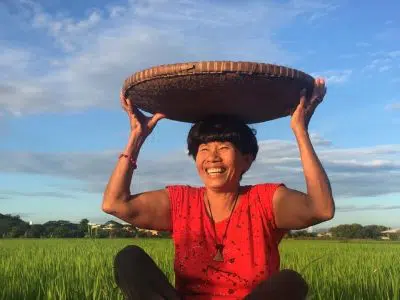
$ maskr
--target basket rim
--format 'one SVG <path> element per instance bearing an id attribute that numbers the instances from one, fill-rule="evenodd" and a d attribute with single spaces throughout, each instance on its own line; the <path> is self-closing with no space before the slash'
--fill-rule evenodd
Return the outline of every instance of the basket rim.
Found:
<path id="1" fill-rule="evenodd" d="M 133 87 L 142 83 L 149 81 L 168 78 L 173 78 L 187 76 L 205 75 L 209 74 L 220 75 L 234 73 L 242 75 L 253 76 L 257 77 L 261 76 L 269 78 L 276 77 L 282 78 L 303 80 L 310 83 L 316 80 L 312 76 L 300 70 L 281 65 L 276 64 L 242 61 L 233 61 L 215 60 L 213 61 L 198 61 L 169 64 L 164 64 L 148 68 L 134 73 L 125 79 L 122 88 L 123 95 L 126 96 L 127 92 Z"/>

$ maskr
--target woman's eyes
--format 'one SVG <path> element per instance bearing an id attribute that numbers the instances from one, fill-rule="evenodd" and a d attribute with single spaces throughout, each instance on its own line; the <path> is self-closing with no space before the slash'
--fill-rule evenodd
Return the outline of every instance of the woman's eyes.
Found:
<path id="1" fill-rule="evenodd" d="M 220 150 L 226 150 L 230 148 L 229 146 L 221 146 L 217 148 Z M 210 149 L 203 147 L 205 148 L 200 148 L 200 150 L 198 151 L 203 152 L 207 151 Z"/>

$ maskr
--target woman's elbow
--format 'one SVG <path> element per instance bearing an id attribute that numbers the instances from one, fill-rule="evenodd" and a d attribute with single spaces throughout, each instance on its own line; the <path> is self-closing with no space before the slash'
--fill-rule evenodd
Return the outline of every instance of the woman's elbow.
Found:
<path id="1" fill-rule="evenodd" d="M 328 221 L 333 219 L 335 215 L 335 208 L 333 204 L 332 206 L 322 209 L 317 212 L 315 217 L 322 222 Z"/>
<path id="2" fill-rule="evenodd" d="M 115 202 L 112 198 L 105 196 L 103 196 L 103 199 L 101 207 L 102 211 L 108 214 L 112 214 L 111 215 L 115 214 L 116 208 Z"/>

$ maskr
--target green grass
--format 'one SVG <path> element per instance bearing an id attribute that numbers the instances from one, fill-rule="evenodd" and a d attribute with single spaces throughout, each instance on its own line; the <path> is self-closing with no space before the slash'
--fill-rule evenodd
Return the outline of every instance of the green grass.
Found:
<path id="1" fill-rule="evenodd" d="M 63 239 L 61 240 L 0 240 L 0 300 L 25 299 L 123 299 L 113 280 L 112 265 L 114 255 L 126 245 L 136 243 L 146 249 L 173 283 L 174 277 L 172 266 L 173 250 L 171 240 L 145 240 L 123 239 L 111 240 Z M 370 242 L 349 243 L 325 241 L 293 241 L 285 240 L 281 245 L 282 268 L 291 268 L 301 273 L 311 285 L 310 299 L 374 299 L 400 300 L 400 243 Z"/>

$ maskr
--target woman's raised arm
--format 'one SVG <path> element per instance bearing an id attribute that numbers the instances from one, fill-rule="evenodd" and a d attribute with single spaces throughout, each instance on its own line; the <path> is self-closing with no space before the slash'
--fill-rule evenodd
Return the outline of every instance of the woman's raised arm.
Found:
<path id="1" fill-rule="evenodd" d="M 169 229 L 170 218 L 169 213 L 170 207 L 168 195 L 166 190 L 158 190 L 132 195 L 130 189 L 134 171 L 136 168 L 136 162 L 141 148 L 146 139 L 151 133 L 159 120 L 165 117 L 163 114 L 156 114 L 151 117 L 147 117 L 135 106 L 121 95 L 121 103 L 129 118 L 131 130 L 128 141 L 123 153 L 120 156 L 106 187 L 103 197 L 102 210 L 107 213 L 115 216 L 137 227 L 159 230 L 165 230 Z"/>

